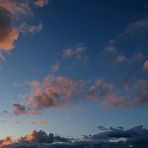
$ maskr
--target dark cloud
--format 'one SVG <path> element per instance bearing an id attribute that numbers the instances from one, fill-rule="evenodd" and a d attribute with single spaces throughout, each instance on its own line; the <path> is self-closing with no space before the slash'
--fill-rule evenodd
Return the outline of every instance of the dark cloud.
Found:
<path id="1" fill-rule="evenodd" d="M 131 148 L 129 147 L 136 148 L 147 148 L 148 146 L 148 129 L 145 128 L 141 125 L 129 129 L 125 129 L 122 127 L 114 128 L 110 127 L 109 129 L 104 127 L 99 133 L 92 135 L 88 135 L 90 136 L 84 135 L 82 138 L 78 139 L 72 139 L 54 135 L 53 133 L 48 134 L 41 130 L 42 131 L 34 131 L 30 134 L 20 138 L 17 142 L 13 143 L 10 137 L 0 141 L 0 144 L 6 148 L 29 148 L 27 147 L 34 148 L 120 148 Z M 101 128 L 102 129 L 102 125 Z"/>

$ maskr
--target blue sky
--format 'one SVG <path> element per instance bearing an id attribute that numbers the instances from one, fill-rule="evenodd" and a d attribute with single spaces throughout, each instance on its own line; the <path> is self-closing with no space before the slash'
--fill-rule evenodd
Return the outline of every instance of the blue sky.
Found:
<path id="1" fill-rule="evenodd" d="M 1 113 L 0 122 L 0 138 L 10 135 L 10 136 L 17 137 L 24 135 L 34 129 L 38 130 L 41 129 L 66 136 L 71 136 L 78 137 L 82 134 L 88 134 L 96 131 L 99 125 L 118 127 L 123 126 L 127 128 L 140 124 L 147 126 L 148 122 L 147 114 L 148 96 L 148 45 L 147 41 L 148 37 L 148 4 L 146 0 L 137 1 L 131 0 L 130 2 L 126 0 L 122 1 L 114 0 L 92 0 L 52 0 L 48 1 L 44 0 L 20 1 L 0 0 L 0 29 L 0 57 L 1 61 L 0 66 L 0 101 L 1 99 L 0 108 Z M 22 3 L 26 6 L 22 8 Z"/>

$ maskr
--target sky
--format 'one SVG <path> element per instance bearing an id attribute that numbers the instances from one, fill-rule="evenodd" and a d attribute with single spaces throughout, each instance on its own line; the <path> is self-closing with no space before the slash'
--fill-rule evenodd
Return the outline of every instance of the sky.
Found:
<path id="1" fill-rule="evenodd" d="M 63 136 L 68 136 L 79 137 L 82 135 L 87 135 L 98 131 L 98 126 L 113 127 L 117 127 L 122 126 L 126 128 L 131 128 L 138 125 L 148 126 L 148 52 L 148 5 L 147 0 L 123 0 L 121 1 L 115 0 L 37 0 L 0 0 L 0 132 L 0 139 L 11 135 L 14 139 L 27 134 L 34 130 L 42 130 L 53 133 L 57 133 Z"/>

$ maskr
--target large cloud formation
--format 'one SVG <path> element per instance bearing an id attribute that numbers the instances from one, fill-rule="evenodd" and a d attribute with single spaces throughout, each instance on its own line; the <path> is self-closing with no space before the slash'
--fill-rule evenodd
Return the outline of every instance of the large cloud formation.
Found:
<path id="1" fill-rule="evenodd" d="M 129 147 L 136 148 L 144 148 L 148 147 L 148 129 L 145 128 L 141 125 L 129 129 L 125 129 L 122 127 L 114 128 L 110 127 L 109 129 L 104 127 L 99 128 L 99 132 L 97 134 L 89 135 L 90 136 L 84 135 L 78 139 L 70 138 L 66 138 L 56 135 L 52 133 L 48 134 L 41 130 L 42 131 L 35 131 L 35 129 L 32 133 L 20 138 L 16 142 L 12 142 L 12 140 L 9 136 L 5 139 L 0 141 L 0 146 L 3 148 L 53 148 L 120 148 L 131 148 Z"/>
<path id="2" fill-rule="evenodd" d="M 30 83 L 31 89 L 30 93 L 23 95 L 24 99 L 22 100 L 26 101 L 22 104 L 17 103 L 13 104 L 13 114 L 17 116 L 22 115 L 31 114 L 29 115 L 34 115 L 41 114 L 44 109 L 55 108 L 64 108 L 64 109 L 71 105 L 76 104 L 73 102 L 76 102 L 80 100 L 89 101 L 93 101 L 100 102 L 101 100 L 102 107 L 108 107 L 106 108 L 117 107 L 123 107 L 144 106 L 148 105 L 148 81 L 145 79 L 140 79 L 135 81 L 131 86 L 130 82 L 125 82 L 123 88 L 119 89 L 117 89 L 118 86 L 110 82 L 103 79 L 97 79 L 93 82 L 87 80 L 79 79 L 74 79 L 62 76 L 47 76 L 41 81 L 35 80 Z M 130 90 L 134 90 L 134 94 L 131 95 Z M 124 95 L 120 95 L 119 93 L 124 93 Z"/>
<path id="3" fill-rule="evenodd" d="M 38 25 L 29 25 L 25 22 L 24 24 L 24 21 L 21 25 L 17 26 L 12 25 L 17 23 L 13 23 L 13 22 L 18 21 L 21 17 L 21 22 L 26 17 L 31 15 L 32 17 L 33 15 L 33 10 L 32 6 L 33 4 L 36 6 L 41 7 L 45 6 L 48 2 L 48 0 L 31 0 L 33 1 L 25 0 L 16 1 L 18 0 L 0 0 L 0 51 L 3 52 L 10 52 L 14 47 L 14 43 L 18 38 L 20 33 L 32 33 L 41 31 L 41 30 L 43 26 L 41 23 Z"/>

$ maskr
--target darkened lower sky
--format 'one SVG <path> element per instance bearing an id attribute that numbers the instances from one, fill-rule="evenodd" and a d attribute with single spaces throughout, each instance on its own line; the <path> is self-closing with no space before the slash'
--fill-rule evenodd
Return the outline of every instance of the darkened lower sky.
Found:
<path id="1" fill-rule="evenodd" d="M 0 0 L 0 97 L 0 138 L 11 136 L 15 138 L 26 134 L 34 129 L 38 130 L 42 129 L 48 132 L 58 133 L 65 136 L 72 136 L 77 137 L 83 134 L 89 134 L 96 131 L 99 125 L 103 125 L 106 127 L 114 126 L 113 127 L 123 126 L 129 128 L 140 124 L 146 126 L 148 125 L 148 51 L 148 0 L 65 0 Z"/>

